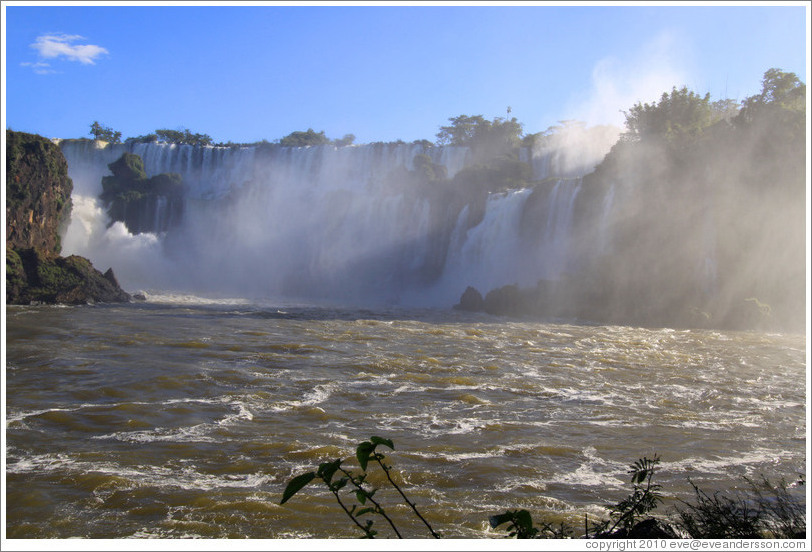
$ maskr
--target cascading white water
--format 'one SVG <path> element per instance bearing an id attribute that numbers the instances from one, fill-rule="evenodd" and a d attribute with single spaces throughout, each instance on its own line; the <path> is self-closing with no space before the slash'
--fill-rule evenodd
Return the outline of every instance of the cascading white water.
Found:
<path id="1" fill-rule="evenodd" d="M 575 201 L 581 189 L 582 177 L 594 169 L 618 137 L 620 131 L 611 127 L 584 128 L 580 126 L 571 126 L 542 140 L 532 149 L 520 150 L 520 160 L 532 165 L 535 188 L 490 195 L 482 222 L 472 228 L 467 228 L 468 211 L 464 210 L 457 219 L 442 277 L 428 293 L 431 301 L 460 294 L 469 284 L 484 293 L 503 286 L 515 284 L 522 288 L 535 287 L 540 280 L 559 280 L 571 271 L 574 245 L 571 233 Z M 594 229 L 596 235 L 603 236 L 613 204 L 610 199 L 604 203 L 604 215 Z M 545 209 L 528 209 L 528 204 L 537 193 L 543 194 Z"/>
<path id="2" fill-rule="evenodd" d="M 486 291 L 508 284 L 527 285 L 526 276 L 520 265 L 522 260 L 521 241 L 519 237 L 522 211 L 525 203 L 532 190 L 523 189 L 517 191 L 500 194 L 491 194 L 488 200 L 483 220 L 475 227 L 465 230 L 467 211 L 460 216 L 454 231 L 454 247 L 450 250 L 443 273 L 442 287 L 459 287 L 461 283 Z"/>
<path id="3" fill-rule="evenodd" d="M 537 188 L 549 189 L 542 217 L 528 226 L 539 234 L 528 239 L 526 204 L 533 188 L 491 195 L 486 202 L 484 217 L 475 227 L 467 228 L 469 205 L 438 215 L 446 206 L 408 187 L 397 173 L 412 169 L 415 156 L 426 153 L 434 163 L 445 167 L 450 178 L 466 165 L 468 148 L 426 147 L 416 144 L 382 144 L 344 147 L 322 146 L 305 148 L 259 147 L 221 148 L 145 143 L 112 145 L 102 148 L 92 141 L 65 141 L 61 144 L 75 186 L 73 219 L 63 242 L 63 253 L 84 255 L 100 267 L 113 266 L 123 286 L 130 290 L 166 289 L 199 293 L 237 294 L 275 298 L 293 297 L 314 300 L 452 305 L 469 284 L 486 291 L 506 284 L 533 285 L 541 278 L 557 278 L 566 268 L 573 206 L 581 184 L 577 177 L 595 166 L 574 164 L 575 155 L 546 147 L 523 155 L 536 169 Z M 127 150 L 141 156 L 148 176 L 174 171 L 183 177 L 185 192 L 182 222 L 164 235 L 130 233 L 120 221 L 111 225 L 97 198 L 107 167 Z M 166 217 L 159 200 L 150 216 L 159 222 Z"/>

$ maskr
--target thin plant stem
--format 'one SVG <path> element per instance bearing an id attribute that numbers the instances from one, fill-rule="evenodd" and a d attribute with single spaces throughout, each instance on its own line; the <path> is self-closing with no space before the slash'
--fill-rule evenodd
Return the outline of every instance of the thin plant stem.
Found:
<path id="1" fill-rule="evenodd" d="M 370 538 L 374 538 L 369 529 L 363 526 L 358 520 L 343 503 L 340 498 L 338 491 L 331 488 L 330 490 L 334 495 L 338 503 L 345 512 L 356 525 Z"/>
<path id="2" fill-rule="evenodd" d="M 368 500 L 377 507 L 377 513 L 384 517 L 391 527 L 399 539 L 403 538 L 392 520 L 385 512 L 383 507 L 365 491 L 352 475 L 343 468 L 338 469 L 345 474 L 349 479 L 349 480 L 356 488 L 365 493 L 366 499 Z"/>
<path id="3" fill-rule="evenodd" d="M 412 509 L 417 516 L 426 526 L 435 539 L 439 539 L 442 537 L 437 533 L 435 532 L 431 526 L 419 512 L 414 503 L 409 500 L 397 484 L 393 480 L 387 467 L 382 461 L 382 455 L 376 454 L 375 453 L 374 458 L 384 471 L 389 482 L 399 493 L 404 500 Z"/>

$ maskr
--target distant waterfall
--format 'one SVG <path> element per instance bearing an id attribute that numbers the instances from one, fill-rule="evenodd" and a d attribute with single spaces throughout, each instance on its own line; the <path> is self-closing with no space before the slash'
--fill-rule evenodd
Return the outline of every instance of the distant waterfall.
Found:
<path id="1" fill-rule="evenodd" d="M 61 143 L 75 187 L 73 220 L 63 241 L 65 254 L 83 254 L 102 267 L 113 266 L 124 286 L 132 290 L 167 289 L 195 292 L 396 304 L 452 305 L 468 284 L 486 291 L 506 284 L 533 285 L 540 279 L 557 279 L 569 269 L 570 230 L 583 172 L 593 169 L 572 163 L 573 155 L 552 150 L 524 151 L 521 156 L 535 168 L 533 187 L 488 196 L 481 221 L 470 228 L 470 204 L 443 201 L 442 196 L 409 188 L 397 175 L 412 169 L 416 155 L 426 154 L 452 177 L 469 163 L 468 148 L 430 147 L 414 144 L 376 144 L 344 147 L 324 146 L 296 148 L 273 146 L 223 148 L 147 143 L 109 145 L 102 149 L 93 141 L 65 141 Z M 110 224 L 97 199 L 108 165 L 127 151 L 141 156 L 148 176 L 169 172 L 180 173 L 184 182 L 183 219 L 164 234 L 170 213 L 165 202 L 157 201 L 144 216 L 156 231 L 136 234 L 121 223 Z"/>

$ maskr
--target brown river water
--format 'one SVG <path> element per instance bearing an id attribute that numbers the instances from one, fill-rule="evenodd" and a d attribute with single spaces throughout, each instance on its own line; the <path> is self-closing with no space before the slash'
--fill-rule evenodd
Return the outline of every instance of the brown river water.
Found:
<path id="1" fill-rule="evenodd" d="M 595 520 L 630 492 L 627 469 L 637 458 L 658 454 L 662 460 L 656 477 L 667 500 L 658 510 L 667 515 L 679 501 L 693 498 L 689 479 L 708 491 L 744 488 L 743 476 L 797 479 L 806 465 L 806 341 L 803 335 L 637 328 L 511 319 L 438 310 L 359 310 L 288 305 L 282 308 L 243 301 L 156 296 L 143 303 L 73 307 L 6 307 L 6 513 L 8 538 L 323 538 L 360 536 L 327 491 L 313 484 L 280 507 L 282 493 L 289 479 L 337 457 L 352 457 L 357 443 L 375 435 L 392 439 L 396 447 L 386 455 L 407 494 L 443 537 L 491 538 L 505 535 L 489 528 L 488 517 L 511 508 L 527 508 L 535 518 L 583 527 L 584 514 Z M 430 536 L 393 494 L 384 489 L 377 495 L 409 537 Z M 373 469 L 371 482 L 383 486 L 384 478 Z M 379 517 L 380 536 L 392 536 Z"/>

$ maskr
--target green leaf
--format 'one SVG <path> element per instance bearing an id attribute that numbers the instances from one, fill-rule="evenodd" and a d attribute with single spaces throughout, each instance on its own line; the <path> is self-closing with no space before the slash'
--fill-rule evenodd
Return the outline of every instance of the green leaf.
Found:
<path id="1" fill-rule="evenodd" d="M 367 496 L 366 492 L 361 490 L 357 490 L 356 493 L 356 497 L 359 503 L 363 505 L 366 501 L 367 500 Z"/>
<path id="2" fill-rule="evenodd" d="M 392 450 L 394 450 L 394 445 L 392 440 L 375 436 L 372 436 L 370 439 L 371 443 L 375 445 L 382 445 L 386 446 Z"/>
<path id="3" fill-rule="evenodd" d="M 366 471 L 366 470 L 370 455 L 374 452 L 376 445 L 366 441 L 359 444 L 356 450 L 356 456 L 358 460 L 362 470 Z"/>
<path id="4" fill-rule="evenodd" d="M 342 461 L 341 459 L 338 459 L 333 462 L 326 462 L 321 464 L 317 473 L 325 482 L 329 484 L 333 476 L 338 469 Z"/>
<path id="5" fill-rule="evenodd" d="M 357 516 L 361 516 L 365 514 L 375 512 L 375 508 L 369 507 L 359 509 L 356 515 Z"/>
<path id="6" fill-rule="evenodd" d="M 307 472 L 309 473 L 302 474 L 292 479 L 288 484 L 284 492 L 280 505 L 285 503 L 287 501 L 300 490 L 314 479 L 317 475 L 313 472 Z"/>

